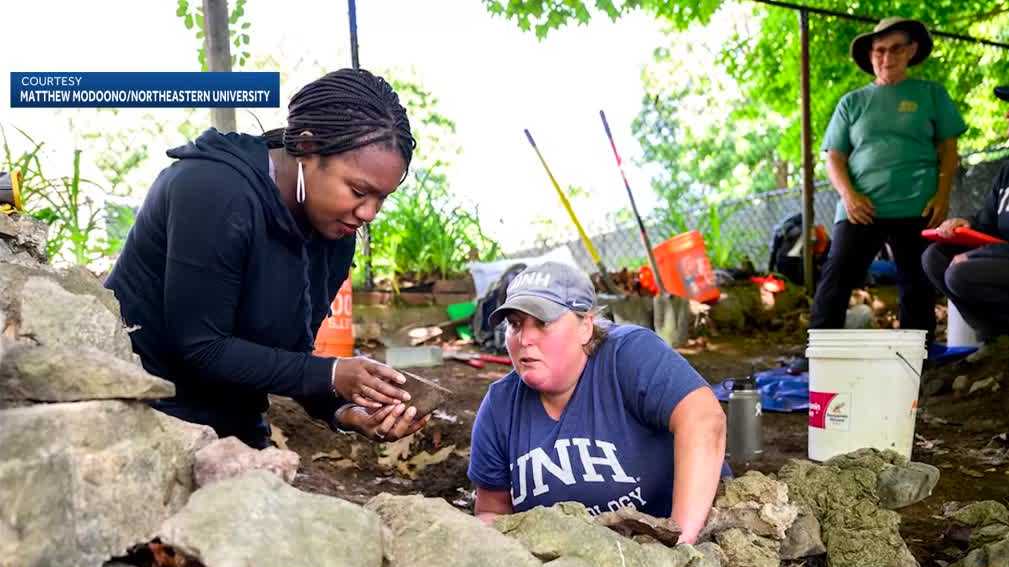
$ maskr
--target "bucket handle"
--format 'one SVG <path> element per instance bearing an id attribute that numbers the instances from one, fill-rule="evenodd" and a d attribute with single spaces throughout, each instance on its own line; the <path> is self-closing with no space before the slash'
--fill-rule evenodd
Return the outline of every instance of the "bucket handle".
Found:
<path id="1" fill-rule="evenodd" d="M 899 351 L 894 353 L 905 363 L 905 365 L 909 368 L 913 374 L 919 378 L 919 383 L 923 382 L 923 377 L 909 362 Z"/>

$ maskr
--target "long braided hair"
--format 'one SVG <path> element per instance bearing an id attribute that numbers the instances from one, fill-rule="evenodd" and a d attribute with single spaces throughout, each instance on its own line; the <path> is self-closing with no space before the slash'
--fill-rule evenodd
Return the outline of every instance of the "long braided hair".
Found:
<path id="1" fill-rule="evenodd" d="M 326 156 L 340 154 L 372 144 L 381 144 L 398 151 L 405 163 L 404 180 L 408 170 L 416 143 L 411 131 L 406 111 L 399 101 L 399 97 L 388 82 L 366 70 L 345 68 L 325 75 L 301 88 L 290 101 L 287 127 L 268 131 L 262 135 L 270 149 L 283 147 L 291 156 L 303 156 L 310 153 Z M 303 143 L 314 149 L 303 150 Z"/>

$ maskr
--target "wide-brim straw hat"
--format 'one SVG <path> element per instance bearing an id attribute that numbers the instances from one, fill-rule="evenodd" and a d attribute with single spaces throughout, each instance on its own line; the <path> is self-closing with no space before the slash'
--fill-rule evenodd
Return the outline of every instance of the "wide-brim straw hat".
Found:
<path id="1" fill-rule="evenodd" d="M 858 35 L 851 43 L 850 48 L 851 57 L 862 70 L 871 75 L 875 75 L 871 62 L 871 53 L 873 39 L 893 31 L 903 31 L 907 33 L 912 41 L 916 42 L 918 47 L 914 57 L 909 62 L 908 66 L 914 66 L 924 61 L 931 53 L 933 46 L 933 40 L 925 25 L 921 22 L 916 20 L 898 17 L 890 17 L 882 20 L 876 25 L 873 31 Z"/>

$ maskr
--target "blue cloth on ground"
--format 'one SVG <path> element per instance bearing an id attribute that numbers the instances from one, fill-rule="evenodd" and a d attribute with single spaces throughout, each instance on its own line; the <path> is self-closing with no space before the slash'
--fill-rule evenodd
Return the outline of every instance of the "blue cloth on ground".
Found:
<path id="1" fill-rule="evenodd" d="M 756 373 L 757 390 L 761 392 L 761 405 L 763 411 L 782 412 L 800 412 L 808 410 L 808 389 L 809 379 L 807 371 L 796 375 L 788 374 L 786 367 L 782 367 Z M 711 386 L 716 396 L 720 401 L 727 402 L 732 391 L 734 381 L 730 379 Z"/>
<path id="2" fill-rule="evenodd" d="M 949 347 L 941 343 L 933 343 L 928 348 L 928 361 L 935 366 L 951 363 L 964 358 L 976 351 L 978 347 Z"/>

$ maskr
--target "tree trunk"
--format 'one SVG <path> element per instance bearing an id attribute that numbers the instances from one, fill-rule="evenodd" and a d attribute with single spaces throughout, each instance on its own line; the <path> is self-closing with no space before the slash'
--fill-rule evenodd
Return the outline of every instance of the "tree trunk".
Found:
<path id="1" fill-rule="evenodd" d="M 227 0 L 203 0 L 205 31 L 205 51 L 209 72 L 231 72 L 230 38 L 228 25 L 229 21 L 229 15 Z M 232 132 L 236 130 L 235 108 L 211 108 L 211 124 L 221 132 Z"/>

